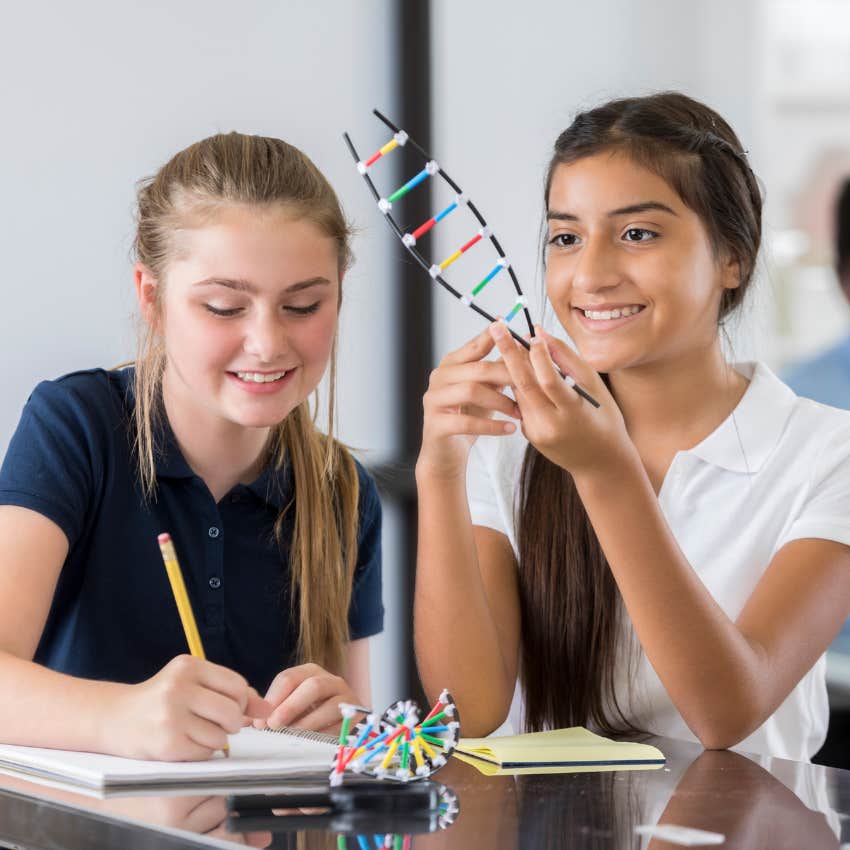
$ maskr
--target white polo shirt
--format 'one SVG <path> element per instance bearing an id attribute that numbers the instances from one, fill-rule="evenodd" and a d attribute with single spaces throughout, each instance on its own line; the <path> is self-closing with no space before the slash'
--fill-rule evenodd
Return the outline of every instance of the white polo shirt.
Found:
<path id="1" fill-rule="evenodd" d="M 665 519 L 693 569 L 729 617 L 736 619 L 777 551 L 786 543 L 799 538 L 821 538 L 850 544 L 850 413 L 798 397 L 762 363 L 736 364 L 735 368 L 751 382 L 733 413 L 697 447 L 675 454 L 658 496 Z M 466 484 L 473 524 L 492 528 L 506 535 L 517 554 L 514 515 L 520 472 L 527 443 L 520 432 L 505 437 L 480 437 L 472 448 Z M 819 749 L 827 732 L 828 708 L 825 681 L 825 660 L 822 656 L 767 721 L 735 748 L 745 751 L 800 760 L 807 759 Z M 639 727 L 659 735 L 695 740 L 642 651 L 633 661 L 630 678 L 628 668 L 629 643 L 637 644 L 632 625 L 626 616 L 616 680 L 616 691 L 631 720 Z M 522 701 L 518 686 L 509 718 L 514 731 L 522 730 Z"/>

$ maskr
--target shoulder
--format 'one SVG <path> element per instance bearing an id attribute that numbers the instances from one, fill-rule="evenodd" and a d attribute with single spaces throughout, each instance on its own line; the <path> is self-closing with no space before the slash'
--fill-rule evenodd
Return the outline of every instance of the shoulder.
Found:
<path id="1" fill-rule="evenodd" d="M 43 448 L 55 452 L 62 446 L 78 445 L 84 452 L 97 454 L 102 451 L 115 435 L 126 431 L 131 416 L 132 400 L 128 393 L 133 383 L 126 370 L 112 372 L 100 369 L 71 372 L 57 379 L 41 381 L 35 388 L 25 404 L 15 436 L 16 448 L 28 451 L 32 440 L 39 441 Z"/>
<path id="2" fill-rule="evenodd" d="M 842 442 L 846 441 L 850 449 L 850 411 L 794 394 L 791 413 L 789 420 L 789 437 L 804 440 L 809 443 L 822 445 L 825 440 L 837 439 Z"/>
<path id="3" fill-rule="evenodd" d="M 814 428 L 816 434 L 828 434 L 834 432 L 840 432 L 846 435 L 850 430 L 850 411 L 823 403 L 801 396 L 795 396 L 792 418 L 796 427 L 807 427 Z"/>
<path id="4" fill-rule="evenodd" d="M 850 545 L 850 421 L 850 412 L 794 395 L 789 389 L 791 409 L 778 443 L 764 467 L 763 479 L 764 505 L 773 504 L 776 516 L 788 514 L 786 525 L 779 538 L 776 549 L 795 539 L 816 538 Z"/>
<path id="5" fill-rule="evenodd" d="M 772 470 L 769 474 L 780 478 L 813 479 L 836 467 L 850 463 L 850 411 L 825 404 L 799 395 L 774 375 L 762 364 L 757 364 L 754 377 L 760 382 L 757 398 L 759 410 L 752 415 L 753 422 L 744 421 L 744 427 L 757 427 L 766 444 L 754 453 L 761 451 L 766 455 L 765 471 Z"/>
<path id="6" fill-rule="evenodd" d="M 128 405 L 132 403 L 132 369 L 108 371 L 99 368 L 72 372 L 55 379 L 42 381 L 34 388 L 27 405 L 43 413 L 54 412 L 61 415 L 72 415 L 78 418 L 114 421 L 123 417 Z"/>
<path id="7" fill-rule="evenodd" d="M 71 543 L 77 540 L 87 522 L 93 518 L 93 501 L 102 490 L 109 469 L 115 470 L 127 462 L 129 444 L 124 403 L 128 377 L 96 368 L 72 373 L 38 384 L 27 401 L 0 468 L 0 490 L 4 504 L 16 504 L 36 511 L 55 521 L 63 530 Z"/>
<path id="8" fill-rule="evenodd" d="M 850 423 L 850 411 L 837 408 L 805 398 L 797 397 L 794 411 L 791 420 L 785 454 L 797 452 L 802 456 L 802 468 L 814 488 L 824 483 L 824 479 L 842 477 L 841 489 L 850 492 Z"/>

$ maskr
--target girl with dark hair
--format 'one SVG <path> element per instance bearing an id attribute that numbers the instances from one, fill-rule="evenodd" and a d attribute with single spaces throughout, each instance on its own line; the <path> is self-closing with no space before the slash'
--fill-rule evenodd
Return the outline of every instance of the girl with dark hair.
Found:
<path id="1" fill-rule="evenodd" d="M 742 301 L 753 276 L 761 235 L 761 195 L 745 152 L 730 126 L 711 109 L 679 93 L 617 100 L 580 115 L 558 139 L 546 179 L 546 292 L 556 315 L 577 351 L 539 329 L 528 354 L 497 324 L 446 357 L 434 372 L 424 400 L 425 424 L 417 471 L 420 519 L 415 632 L 420 671 L 428 692 L 448 685 L 459 705 L 466 735 L 489 734 L 510 715 L 513 726 L 531 730 L 584 724 L 609 734 L 639 731 L 698 740 L 708 748 L 732 747 L 798 759 L 810 758 L 824 739 L 828 715 L 823 655 L 850 608 L 850 415 L 798 398 L 761 363 L 727 363 L 721 348 L 721 324 Z M 559 375 L 556 367 L 602 402 L 598 410 L 582 400 Z M 484 359 L 496 347 L 501 358 Z"/>

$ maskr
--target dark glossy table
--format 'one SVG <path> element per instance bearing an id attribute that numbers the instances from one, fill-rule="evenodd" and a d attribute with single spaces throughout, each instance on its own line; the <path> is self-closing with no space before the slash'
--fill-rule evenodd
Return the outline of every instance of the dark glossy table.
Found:
<path id="1" fill-rule="evenodd" d="M 730 752 L 705 752 L 693 744 L 667 739 L 651 739 L 668 757 L 664 769 L 487 777 L 468 765 L 453 759 L 435 778 L 456 792 L 461 812 L 449 828 L 412 836 L 409 846 L 416 848 L 492 848 L 496 850 L 563 848 L 651 848 L 657 850 L 682 846 L 635 832 L 638 825 L 669 824 L 723 834 L 725 848 L 762 848 L 766 850 L 838 848 L 850 840 L 850 772 L 781 760 L 745 756 Z M 226 796 L 195 793 L 163 796 L 132 796 L 97 799 L 0 775 L 0 846 L 30 850 L 112 848 L 177 848 L 244 845 L 280 848 L 375 848 L 375 831 L 358 839 L 354 834 L 342 838 L 325 828 L 287 832 L 287 815 L 280 815 L 280 831 L 233 832 L 228 826 Z M 323 816 L 317 812 L 307 812 L 319 822 Z"/>

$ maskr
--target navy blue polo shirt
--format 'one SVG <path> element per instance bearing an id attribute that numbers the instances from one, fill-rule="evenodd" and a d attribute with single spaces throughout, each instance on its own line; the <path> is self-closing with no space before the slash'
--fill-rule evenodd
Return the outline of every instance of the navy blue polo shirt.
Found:
<path id="1" fill-rule="evenodd" d="M 207 658 L 239 672 L 262 694 L 279 671 L 294 664 L 298 622 L 297 601 L 292 612 L 288 555 L 275 541 L 273 527 L 280 510 L 296 497 L 288 463 L 280 470 L 266 469 L 251 485 L 237 485 L 217 503 L 202 480 L 191 471 L 166 424 L 156 464 L 157 486 L 156 501 L 144 502 L 135 471 L 131 428 L 134 403 L 132 368 L 117 371 L 87 370 L 39 384 L 27 402 L 0 471 L 0 503 L 30 508 L 52 519 L 68 536 L 69 550 L 34 660 L 56 670 L 83 678 L 136 683 L 151 677 L 176 655 L 189 651 L 156 538 L 163 531 L 172 536 Z M 358 553 L 349 618 L 351 640 L 377 634 L 384 627 L 381 594 L 381 507 L 373 480 L 358 462 L 360 488 Z M 286 518 L 284 540 L 292 539 L 292 509 Z"/>

